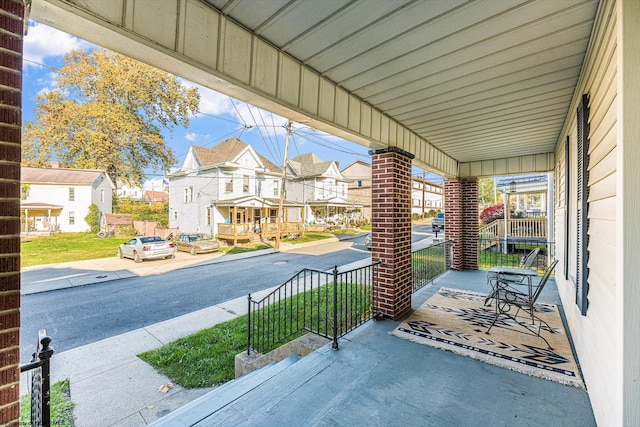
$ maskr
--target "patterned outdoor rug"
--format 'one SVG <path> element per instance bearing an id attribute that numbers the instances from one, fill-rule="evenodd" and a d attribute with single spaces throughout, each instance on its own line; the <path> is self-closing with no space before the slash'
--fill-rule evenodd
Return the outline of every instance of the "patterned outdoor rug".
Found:
<path id="1" fill-rule="evenodd" d="M 484 306 L 485 295 L 473 292 L 442 288 L 390 334 L 415 342 L 447 350 L 498 366 L 530 375 L 581 388 L 584 386 L 556 305 L 543 303 L 536 304 L 536 313 L 550 325 L 554 333 L 543 327 L 542 333 L 553 349 L 549 349 L 542 338 L 521 332 L 526 330 L 526 311 L 520 325 L 509 320 L 500 321 L 491 329 L 490 334 L 485 334 L 495 315 L 495 306 Z"/>

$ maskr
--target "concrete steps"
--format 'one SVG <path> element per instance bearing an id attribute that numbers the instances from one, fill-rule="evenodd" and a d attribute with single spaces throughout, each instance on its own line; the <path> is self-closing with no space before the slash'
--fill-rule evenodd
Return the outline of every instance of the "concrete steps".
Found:
<path id="1" fill-rule="evenodd" d="M 293 355 L 279 362 L 274 362 L 249 374 L 227 383 L 174 411 L 149 425 L 156 427 L 195 426 L 207 418 L 213 416 L 221 410 L 227 407 L 262 385 L 266 382 L 271 382 L 280 374 L 298 361 L 300 357 Z"/>

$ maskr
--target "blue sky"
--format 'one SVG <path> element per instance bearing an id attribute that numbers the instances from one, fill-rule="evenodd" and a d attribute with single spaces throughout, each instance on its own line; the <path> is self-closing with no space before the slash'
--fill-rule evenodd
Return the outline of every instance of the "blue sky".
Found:
<path id="1" fill-rule="evenodd" d="M 175 127 L 172 132 L 162 132 L 165 139 L 172 148 L 178 160 L 175 167 L 180 167 L 191 144 L 209 148 L 226 139 L 236 137 L 251 145 L 260 153 L 277 165 L 283 164 L 286 135 L 286 119 L 214 91 L 181 79 L 186 86 L 198 86 L 201 97 L 200 108 L 201 113 L 191 118 L 189 128 Z M 56 88 L 56 69 L 63 65 L 63 56 L 73 49 L 93 49 L 96 45 L 39 23 L 31 22 L 24 41 L 23 122 L 35 120 L 35 98 L 37 94 Z M 367 148 L 299 124 L 294 123 L 289 152 L 289 158 L 305 153 L 313 152 L 326 161 L 333 160 L 338 161 L 341 169 L 357 160 L 371 161 Z M 146 188 L 161 188 L 162 172 L 148 170 Z M 442 181 L 436 175 L 428 174 L 428 178 L 436 182 Z M 413 173 L 423 173 L 418 168 Z"/>

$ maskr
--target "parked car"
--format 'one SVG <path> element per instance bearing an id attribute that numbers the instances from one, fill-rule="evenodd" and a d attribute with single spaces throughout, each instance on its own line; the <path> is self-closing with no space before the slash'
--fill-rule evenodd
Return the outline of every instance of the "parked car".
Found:
<path id="1" fill-rule="evenodd" d="M 199 233 L 180 234 L 175 241 L 175 243 L 177 250 L 187 252 L 193 255 L 214 252 L 219 249 L 219 242 L 207 234 Z"/>
<path id="2" fill-rule="evenodd" d="M 372 236 L 370 232 L 365 238 L 364 243 L 366 249 L 371 250 L 372 250 Z"/>
<path id="3" fill-rule="evenodd" d="M 144 260 L 149 259 L 164 258 L 169 259 L 173 257 L 175 252 L 175 245 L 159 236 L 138 236 L 120 245 L 118 251 L 119 258 L 132 258 L 137 264 Z"/>
<path id="4" fill-rule="evenodd" d="M 432 231 L 435 232 L 446 229 L 445 228 L 445 214 L 441 212 L 440 212 L 433 218 L 432 223 Z"/>

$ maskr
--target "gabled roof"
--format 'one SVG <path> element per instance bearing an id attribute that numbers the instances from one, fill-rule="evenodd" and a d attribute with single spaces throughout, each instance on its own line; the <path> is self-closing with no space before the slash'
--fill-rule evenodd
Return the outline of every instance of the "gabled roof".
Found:
<path id="1" fill-rule="evenodd" d="M 21 181 L 25 183 L 34 184 L 50 184 L 73 185 L 92 185 L 102 175 L 109 179 L 104 170 L 83 169 L 61 168 L 47 168 L 21 167 Z"/>
<path id="2" fill-rule="evenodd" d="M 234 162 L 236 159 L 249 145 L 235 137 L 221 142 L 212 148 L 208 148 L 196 146 L 191 147 L 199 162 L 201 167 L 211 166 L 228 162 Z M 281 169 L 252 148 L 260 160 L 269 171 L 280 173 Z"/>
<path id="3" fill-rule="evenodd" d="M 298 177 L 309 177 L 322 175 L 335 163 L 332 161 L 324 161 L 313 153 L 305 153 L 292 158 L 288 163 Z"/>

